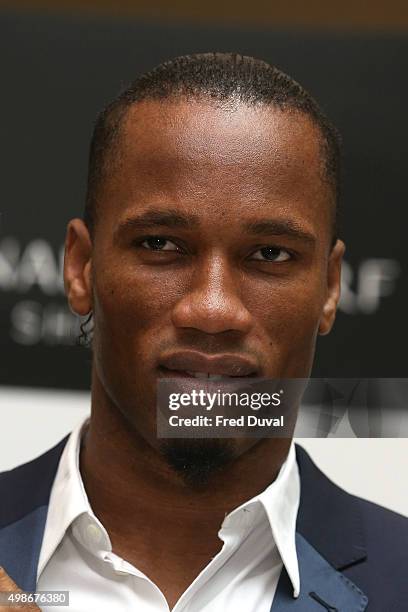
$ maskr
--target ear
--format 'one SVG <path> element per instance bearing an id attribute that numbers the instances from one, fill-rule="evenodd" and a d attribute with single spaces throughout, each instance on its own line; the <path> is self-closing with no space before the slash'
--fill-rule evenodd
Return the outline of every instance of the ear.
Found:
<path id="1" fill-rule="evenodd" d="M 83 316 L 87 315 L 92 309 L 91 257 L 92 251 L 92 244 L 88 229 L 81 219 L 73 219 L 68 224 L 65 243 L 64 270 L 64 281 L 65 291 L 71 310 L 76 314 Z"/>
<path id="2" fill-rule="evenodd" d="M 331 251 L 329 258 L 327 272 L 327 296 L 323 308 L 318 331 L 320 335 L 325 335 L 330 332 L 334 323 L 338 302 L 340 297 L 341 281 L 341 266 L 343 257 L 345 250 L 345 245 L 341 240 L 337 240 Z"/>

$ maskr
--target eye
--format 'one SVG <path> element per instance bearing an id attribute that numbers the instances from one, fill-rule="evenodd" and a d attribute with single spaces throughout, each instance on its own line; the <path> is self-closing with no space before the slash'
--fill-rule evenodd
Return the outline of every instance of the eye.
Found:
<path id="1" fill-rule="evenodd" d="M 150 236 L 140 243 L 142 247 L 148 250 L 161 251 L 179 251 L 179 248 L 174 243 L 167 239 L 163 237 L 159 236 Z"/>
<path id="2" fill-rule="evenodd" d="M 278 262 L 278 263 L 282 262 L 287 261 L 292 258 L 291 254 L 286 250 L 282 248 L 273 246 L 266 246 L 259 249 L 253 254 L 251 258 L 259 261 Z"/>

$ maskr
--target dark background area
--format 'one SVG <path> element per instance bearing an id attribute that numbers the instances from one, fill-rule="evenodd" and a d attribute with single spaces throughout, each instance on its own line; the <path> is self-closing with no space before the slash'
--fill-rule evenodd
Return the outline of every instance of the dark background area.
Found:
<path id="1" fill-rule="evenodd" d="M 319 340 L 314 375 L 332 377 L 407 377 L 407 326 L 405 320 L 408 305 L 406 239 L 408 186 L 406 180 L 408 84 L 408 35 L 402 32 L 351 31 L 252 26 L 155 21 L 140 17 L 114 18 L 107 15 L 69 15 L 18 11 L 0 10 L 0 59 L 2 82 L 0 105 L 2 119 L 0 205 L 0 384 L 71 388 L 89 388 L 90 352 L 72 345 L 78 327 L 66 307 L 59 276 L 60 252 L 68 219 L 82 213 L 85 192 L 88 146 L 96 113 L 136 75 L 175 55 L 210 50 L 239 52 L 263 58 L 292 75 L 316 97 L 343 135 L 345 160 L 342 237 L 347 244 L 344 299 L 333 333 Z"/>

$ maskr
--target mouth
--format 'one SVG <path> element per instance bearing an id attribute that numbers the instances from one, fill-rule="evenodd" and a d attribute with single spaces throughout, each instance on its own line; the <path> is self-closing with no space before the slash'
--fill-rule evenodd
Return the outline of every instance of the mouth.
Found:
<path id="1" fill-rule="evenodd" d="M 252 378 L 260 375 L 260 367 L 250 359 L 244 356 L 235 354 L 209 355 L 204 354 L 194 351 L 182 351 L 165 355 L 160 359 L 159 368 L 163 375 L 169 378 L 176 378 L 181 377 L 188 378 L 192 378 L 205 381 L 217 381 L 225 379 L 244 378 Z"/>
<path id="2" fill-rule="evenodd" d="M 222 375 L 212 374 L 211 374 L 207 372 L 201 372 L 187 371 L 186 373 L 189 377 L 193 377 L 198 379 L 211 380 L 220 380 L 224 377 Z M 234 378 L 231 375 L 230 378 Z"/>
<path id="3" fill-rule="evenodd" d="M 255 376 L 255 374 L 251 374 L 239 376 L 227 375 L 211 374 L 207 372 L 203 372 L 184 370 L 186 371 L 178 370 L 174 370 L 161 366 L 160 369 L 166 377 L 171 378 L 183 377 L 184 378 L 192 378 L 201 380 L 206 381 L 218 381 L 227 379 L 242 378 L 246 377 L 250 378 Z"/>

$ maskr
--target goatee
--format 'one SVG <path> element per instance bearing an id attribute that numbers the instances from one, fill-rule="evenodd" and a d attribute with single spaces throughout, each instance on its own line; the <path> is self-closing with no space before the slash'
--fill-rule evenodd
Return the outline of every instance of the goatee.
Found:
<path id="1" fill-rule="evenodd" d="M 202 489 L 206 487 L 213 476 L 232 461 L 235 457 L 233 440 L 224 439 L 170 439 L 162 443 L 161 451 L 168 463 L 172 468 L 182 479 L 187 486 L 194 489 Z"/>

